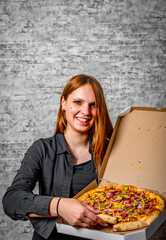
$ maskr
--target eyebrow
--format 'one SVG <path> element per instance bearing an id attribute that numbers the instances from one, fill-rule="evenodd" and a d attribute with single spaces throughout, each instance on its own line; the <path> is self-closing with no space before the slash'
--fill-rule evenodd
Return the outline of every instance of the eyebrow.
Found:
<path id="1" fill-rule="evenodd" d="M 74 97 L 73 100 L 81 101 L 85 102 L 86 101 L 78 97 Z M 90 104 L 95 104 L 97 102 L 94 101 L 92 102 L 88 103 Z"/>

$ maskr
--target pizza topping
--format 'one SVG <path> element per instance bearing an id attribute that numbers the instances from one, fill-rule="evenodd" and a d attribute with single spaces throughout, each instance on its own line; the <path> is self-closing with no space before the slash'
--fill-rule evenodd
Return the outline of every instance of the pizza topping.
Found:
<path id="1" fill-rule="evenodd" d="M 91 190 L 83 195 L 77 200 L 79 200 L 92 207 L 101 211 L 101 213 L 97 215 L 108 223 L 113 225 L 113 231 L 121 231 L 132 230 L 148 226 L 164 209 L 164 202 L 162 198 L 157 194 L 150 191 L 145 191 L 142 189 L 129 185 L 130 186 L 124 185 L 111 185 L 107 187 L 103 187 Z"/>
<path id="2" fill-rule="evenodd" d="M 83 201 L 84 203 L 93 207 L 99 210 L 103 213 L 105 213 L 111 216 L 116 218 L 118 223 L 121 222 L 137 221 L 138 216 L 142 216 L 146 214 L 146 215 L 155 210 L 156 210 L 157 199 L 152 199 L 142 191 L 129 191 L 129 186 L 123 186 L 123 188 L 121 189 L 107 188 L 103 191 L 98 191 L 96 192 L 92 195 L 87 194 Z"/>
<path id="3" fill-rule="evenodd" d="M 123 191 L 128 191 L 129 189 L 129 187 L 128 186 L 124 186 L 123 189 Z"/>

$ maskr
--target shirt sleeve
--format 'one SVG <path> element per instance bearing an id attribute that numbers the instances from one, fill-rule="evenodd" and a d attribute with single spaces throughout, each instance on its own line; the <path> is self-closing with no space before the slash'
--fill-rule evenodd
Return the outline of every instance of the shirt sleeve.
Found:
<path id="1" fill-rule="evenodd" d="M 28 150 L 25 155 L 23 161 L 21 162 L 21 166 L 16 175 L 11 185 L 7 190 L 2 200 L 4 211 L 8 216 L 14 220 L 29 220 L 28 214 L 30 212 L 43 215 L 48 215 L 49 210 L 49 206 L 50 200 L 54 197 L 50 196 L 46 196 L 35 194 L 34 195 L 33 190 L 36 184 L 40 180 L 41 174 L 42 164 L 44 157 L 44 146 L 41 140 L 36 140 L 33 144 Z"/>

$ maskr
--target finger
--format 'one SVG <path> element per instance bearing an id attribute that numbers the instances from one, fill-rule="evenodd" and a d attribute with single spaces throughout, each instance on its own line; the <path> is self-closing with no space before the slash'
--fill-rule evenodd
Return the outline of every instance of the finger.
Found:
<path id="1" fill-rule="evenodd" d="M 86 207 L 87 208 L 94 213 L 97 214 L 101 213 L 101 211 L 93 208 L 94 207 L 88 206 L 90 205 L 85 205 Z"/>
<path id="2" fill-rule="evenodd" d="M 101 225 L 106 227 L 107 225 L 108 227 L 108 223 L 103 220 L 99 217 L 97 217 L 97 223 Z"/>
<path id="3" fill-rule="evenodd" d="M 87 228 L 91 228 L 93 226 L 97 224 L 98 223 L 96 223 L 88 218 L 86 217 L 85 217 L 81 219 L 77 222 L 72 224 L 71 225 L 77 228 L 83 227 Z"/>
<path id="4" fill-rule="evenodd" d="M 97 225 L 96 221 L 94 221 L 91 219 L 87 217 L 84 217 L 82 220 L 82 222 L 88 224 L 90 226 L 92 226 Z"/>
<path id="5" fill-rule="evenodd" d="M 80 225 L 75 227 L 79 228 L 81 227 L 86 228 L 91 228 L 92 226 L 88 224 L 81 222 L 83 223 L 78 224 Z"/>
<path id="6" fill-rule="evenodd" d="M 94 213 L 90 211 L 87 209 L 85 216 L 95 223 L 97 223 L 103 226 L 108 226 L 108 224 Z"/>

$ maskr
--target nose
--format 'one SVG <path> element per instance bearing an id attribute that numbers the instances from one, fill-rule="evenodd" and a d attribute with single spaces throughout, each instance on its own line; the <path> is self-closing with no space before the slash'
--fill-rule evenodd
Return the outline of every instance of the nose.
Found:
<path id="1" fill-rule="evenodd" d="M 89 115 L 90 111 L 89 105 L 87 104 L 83 104 L 82 107 L 81 112 L 85 115 Z"/>

